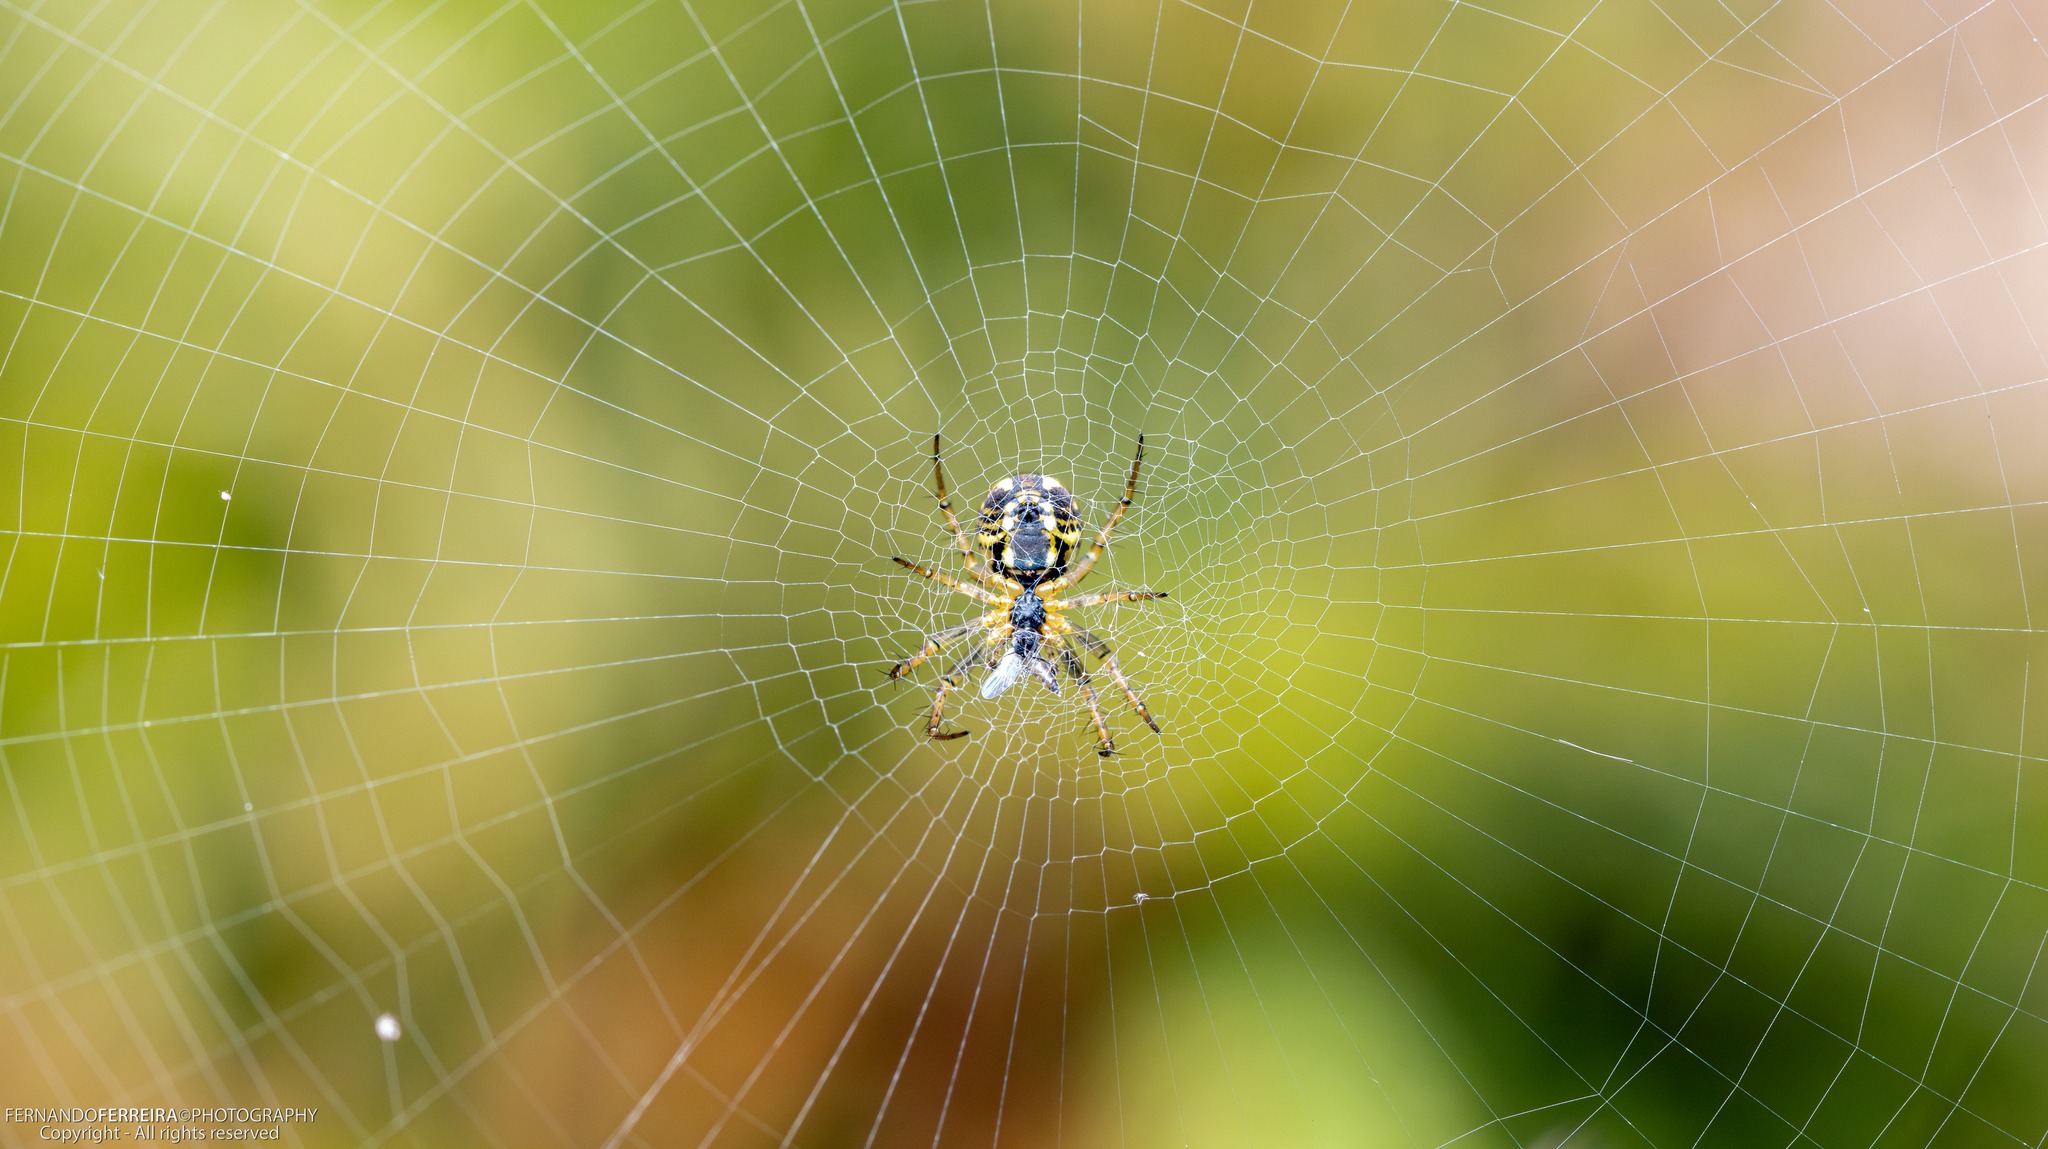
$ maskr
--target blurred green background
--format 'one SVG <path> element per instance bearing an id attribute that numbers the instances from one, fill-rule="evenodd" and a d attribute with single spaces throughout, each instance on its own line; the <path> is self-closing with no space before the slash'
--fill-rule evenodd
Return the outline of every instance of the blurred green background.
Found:
<path id="1" fill-rule="evenodd" d="M 98 3 L 0 8 L 0 1105 L 319 1105 L 305 1145 L 2039 1146 L 2048 1134 L 2048 716 L 2031 672 L 2048 550 L 2048 62 L 2027 4 L 1238 1 Z M 962 502 L 1019 469 L 1058 475 L 1101 523 L 1145 434 L 1145 472 L 1098 585 L 1171 590 L 1166 603 L 1091 611 L 1165 730 L 1109 707 L 1120 754 L 1102 760 L 1074 697 L 960 698 L 961 743 L 923 740 L 932 675 L 889 684 L 881 671 L 970 604 L 886 560 L 947 561 L 925 453 L 936 430 Z"/>

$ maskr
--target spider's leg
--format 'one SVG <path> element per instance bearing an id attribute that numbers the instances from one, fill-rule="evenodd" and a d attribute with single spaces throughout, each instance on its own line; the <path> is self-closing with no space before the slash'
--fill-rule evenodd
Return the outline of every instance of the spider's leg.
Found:
<path id="1" fill-rule="evenodd" d="M 999 587 L 1004 583 L 998 576 L 979 567 L 976 554 L 970 546 L 966 535 L 955 514 L 941 463 L 939 434 L 935 433 L 932 450 L 935 484 L 939 506 L 963 560 L 963 566 L 971 577 L 984 585 Z"/>
<path id="2" fill-rule="evenodd" d="M 988 624 L 988 620 L 984 618 L 962 623 L 929 635 L 918 653 L 897 662 L 888 672 L 888 678 L 893 679 L 901 678 L 933 655 L 938 653 L 955 640 L 973 630 Z"/>
<path id="3" fill-rule="evenodd" d="M 1085 558 L 1068 573 L 1039 590 L 1041 596 L 1057 592 L 1066 587 L 1076 585 L 1085 577 L 1099 559 L 1106 547 L 1113 530 L 1132 502 L 1143 456 L 1144 438 L 1142 434 L 1137 437 L 1137 448 L 1124 495 L 1101 528 L 1097 538 Z"/>
<path id="4" fill-rule="evenodd" d="M 1061 608 L 1080 608 L 1119 602 L 1138 602 L 1169 597 L 1167 592 L 1137 591 L 1117 591 L 1115 592 L 1098 592 L 1061 600 L 1054 605 Z"/>
<path id="5" fill-rule="evenodd" d="M 1114 744 L 1107 727 L 1089 676 L 1065 638 L 1054 635 L 1050 640 L 1058 645 L 1061 663 L 1078 684 L 1088 708 L 1091 719 L 1098 736 L 1098 754 L 1106 758 L 1114 753 Z"/>
<path id="6" fill-rule="evenodd" d="M 1090 653 L 1098 657 L 1114 681 L 1144 722 L 1157 734 L 1162 731 L 1141 699 L 1137 696 L 1121 671 L 1109 645 L 1101 639 L 1084 629 L 1068 624 L 1068 629 Z"/>
<path id="7" fill-rule="evenodd" d="M 917 574 L 950 587 L 972 598 L 993 606 L 1008 606 L 1006 599 L 980 587 L 968 585 L 953 577 L 924 567 L 898 556 L 892 556 L 893 561 Z"/>
<path id="8" fill-rule="evenodd" d="M 997 631 L 991 630 L 982 640 L 976 643 L 957 660 L 949 672 L 943 676 L 930 711 L 927 727 L 928 738 L 937 741 L 953 740 L 967 736 L 972 731 L 964 730 L 945 732 L 941 731 L 943 708 L 947 695 L 964 682 L 966 672 L 981 654 L 983 648 L 989 645 Z"/>

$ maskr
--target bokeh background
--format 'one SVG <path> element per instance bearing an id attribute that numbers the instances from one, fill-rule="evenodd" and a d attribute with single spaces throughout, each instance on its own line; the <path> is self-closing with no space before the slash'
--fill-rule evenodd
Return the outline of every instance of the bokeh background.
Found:
<path id="1" fill-rule="evenodd" d="M 320 1106 L 294 1144 L 444 1146 L 2039 1146 L 2048 1134 L 2048 664 L 2034 602 L 2048 608 L 2048 10 L 2025 2 L 1105 0 L 344 2 L 56 0 L 0 10 L 0 1104 Z M 962 699 L 959 743 L 923 740 L 932 674 L 889 684 L 881 671 L 971 605 L 887 560 L 948 561 L 926 454 L 935 430 L 965 501 L 1018 469 L 1060 476 L 1099 524 L 1145 434 L 1140 493 L 1095 583 L 1171 590 L 1165 603 L 1092 611 L 1165 730 L 1108 706 L 1120 753 L 1101 760 L 1074 695 Z"/>

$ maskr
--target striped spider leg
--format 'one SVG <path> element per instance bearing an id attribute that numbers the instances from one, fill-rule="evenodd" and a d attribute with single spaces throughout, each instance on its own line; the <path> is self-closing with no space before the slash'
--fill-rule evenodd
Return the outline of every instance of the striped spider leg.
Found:
<path id="1" fill-rule="evenodd" d="M 932 459 L 934 466 L 934 483 L 939 506 L 968 574 L 983 586 L 1012 591 L 1022 589 L 1015 581 L 982 569 L 977 556 L 955 513 L 943 471 L 940 447 L 940 435 L 935 432 L 932 447 Z"/>
<path id="2" fill-rule="evenodd" d="M 1101 528 L 1087 555 L 1071 571 L 1054 578 L 1040 590 L 1041 595 L 1049 597 L 1082 581 L 1101 557 L 1107 547 L 1112 532 L 1133 501 L 1140 469 L 1144 454 L 1144 435 L 1137 436 L 1137 446 L 1124 494 Z"/>
<path id="3" fill-rule="evenodd" d="M 1099 738 L 1098 753 L 1106 758 L 1114 752 L 1114 745 L 1108 733 L 1088 677 L 1081 668 L 1067 641 L 1071 639 L 1097 658 L 1137 714 L 1154 733 L 1161 733 L 1160 727 L 1141 698 L 1137 695 L 1118 665 L 1112 649 L 1105 641 L 1061 615 L 1055 615 L 1050 629 L 1059 640 L 1067 668 L 1082 686 Z M 1116 601 L 1140 601 L 1166 597 L 1162 592 L 1120 592 Z M 1072 603 L 1055 604 L 1055 609 Z"/>

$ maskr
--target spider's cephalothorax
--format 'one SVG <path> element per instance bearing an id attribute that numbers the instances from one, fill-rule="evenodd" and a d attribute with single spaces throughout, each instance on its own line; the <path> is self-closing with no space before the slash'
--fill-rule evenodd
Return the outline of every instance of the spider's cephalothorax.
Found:
<path id="1" fill-rule="evenodd" d="M 1027 473 L 1000 480 L 990 491 L 980 511 L 976 542 L 994 574 L 1030 586 L 1061 577 L 1070 563 L 1082 532 L 1073 497 L 1055 478 Z"/>
<path id="2" fill-rule="evenodd" d="M 1053 478 L 1027 472 L 999 481 L 984 500 L 972 548 L 948 496 L 935 434 L 933 456 L 939 505 L 973 585 L 898 557 L 893 561 L 993 608 L 978 617 L 929 636 L 918 653 L 894 664 L 888 677 L 898 679 L 940 651 L 972 636 L 964 652 L 943 677 L 928 716 L 927 735 L 936 741 L 960 738 L 968 731 L 942 732 L 945 699 L 977 667 L 986 668 L 979 690 L 984 699 L 995 699 L 1028 674 L 1055 695 L 1059 693 L 1061 668 L 1077 681 L 1098 737 L 1098 753 L 1108 757 L 1115 748 L 1077 648 L 1095 656 L 1143 721 L 1156 733 L 1160 727 L 1125 679 L 1108 644 L 1064 616 L 1066 610 L 1115 602 L 1134 602 L 1166 597 L 1166 592 L 1117 591 L 1062 598 L 1061 592 L 1079 583 L 1099 560 L 1118 521 L 1131 504 L 1143 456 L 1141 435 L 1125 492 L 1079 565 L 1071 564 L 1081 533 L 1073 496 Z"/>
<path id="3" fill-rule="evenodd" d="M 1028 588 L 1010 604 L 1008 614 L 1010 629 L 1008 648 L 995 659 L 993 668 L 984 676 L 980 689 L 983 698 L 992 699 L 1004 693 L 1028 671 L 1051 693 L 1059 694 L 1059 682 L 1051 661 L 1043 652 L 1046 638 L 1045 629 L 1049 616 L 1044 602 Z"/>

